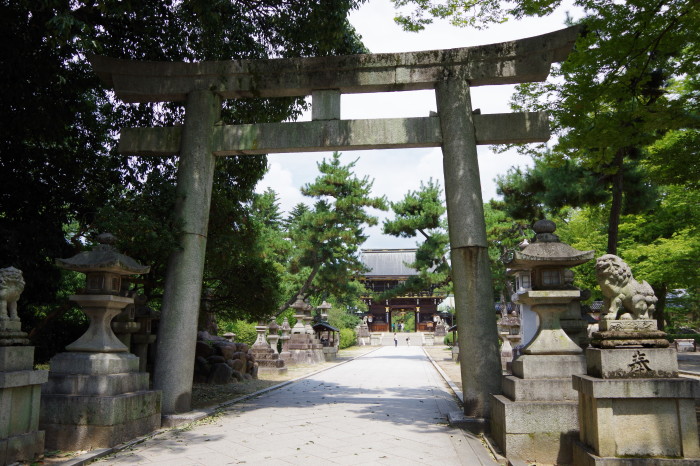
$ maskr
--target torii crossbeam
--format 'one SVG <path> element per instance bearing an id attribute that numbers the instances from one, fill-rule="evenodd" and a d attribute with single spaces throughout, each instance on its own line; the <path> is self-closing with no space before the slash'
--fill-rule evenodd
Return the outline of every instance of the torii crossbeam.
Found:
<path id="1" fill-rule="evenodd" d="M 474 115 L 471 107 L 470 86 L 544 81 L 553 63 L 566 59 L 580 31 L 575 26 L 551 33 L 511 42 L 456 49 L 406 53 L 192 63 L 139 62 L 95 56 L 89 58 L 97 74 L 126 102 L 185 101 L 184 127 L 123 129 L 119 149 L 121 153 L 136 155 L 180 155 L 177 180 L 176 213 L 183 225 L 180 249 L 171 256 L 167 273 L 153 387 L 163 391 L 162 408 L 164 415 L 190 410 L 198 308 L 201 292 L 209 210 L 216 156 L 278 152 L 296 152 L 442 146 L 456 313 L 460 324 L 459 341 L 465 415 L 488 418 L 489 395 L 499 393 L 501 375 L 476 144 L 539 142 L 550 138 L 546 115 L 538 113 Z M 340 120 L 340 94 L 435 89 L 438 115 L 422 118 L 367 120 Z M 312 122 L 217 126 L 223 98 L 305 96 L 312 95 Z"/>

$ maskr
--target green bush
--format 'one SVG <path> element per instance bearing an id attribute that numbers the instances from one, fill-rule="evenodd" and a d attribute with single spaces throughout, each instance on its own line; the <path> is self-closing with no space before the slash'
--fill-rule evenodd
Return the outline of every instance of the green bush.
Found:
<path id="1" fill-rule="evenodd" d="M 235 334 L 235 342 L 245 343 L 251 345 L 257 340 L 257 333 L 255 329 L 255 324 L 241 320 L 231 321 L 223 320 L 218 323 L 219 333 L 223 335 L 224 333 L 231 332 Z"/>
<path id="2" fill-rule="evenodd" d="M 342 328 L 340 330 L 340 334 L 339 349 L 347 348 L 356 344 L 356 334 L 354 329 Z"/>
<path id="3" fill-rule="evenodd" d="M 444 340 L 444 344 L 448 346 L 452 346 L 454 345 L 453 336 L 455 334 L 451 333 L 449 333 L 445 335 Z"/>

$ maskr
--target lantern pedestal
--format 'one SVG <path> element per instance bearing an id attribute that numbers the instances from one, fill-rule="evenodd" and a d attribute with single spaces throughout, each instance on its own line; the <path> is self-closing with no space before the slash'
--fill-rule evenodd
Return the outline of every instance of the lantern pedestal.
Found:
<path id="1" fill-rule="evenodd" d="M 42 407 L 40 425 L 46 432 L 46 447 L 51 449 L 70 450 L 81 450 L 113 446 L 157 429 L 161 426 L 160 404 L 161 392 L 150 390 L 148 373 L 139 372 L 139 359 L 131 353 L 107 353 L 65 352 L 52 358 L 48 382 L 42 388 Z"/>
<path id="2" fill-rule="evenodd" d="M 39 422 L 41 427 L 46 433 L 46 447 L 50 449 L 69 450 L 81 450 L 110 447 L 158 429 L 161 425 L 160 391 L 149 390 L 149 374 L 140 370 L 138 357 L 130 353 L 112 330 L 110 321 L 132 302 L 132 298 L 114 295 L 71 295 L 71 300 L 78 302 L 90 319 L 90 326 L 84 335 L 66 347 L 69 351 L 51 358 L 48 382 L 41 389 L 42 408 Z"/>
<path id="3" fill-rule="evenodd" d="M 530 306 L 539 317 L 539 327 L 535 337 L 512 364 L 513 376 L 503 376 L 503 395 L 495 395 L 492 405 L 492 434 L 508 458 L 552 464 L 570 464 L 572 460 L 573 444 L 578 437 L 578 410 L 577 393 L 572 387 L 571 376 L 585 374 L 586 362 L 582 349 L 571 340 L 561 327 L 560 316 L 568 310 L 570 303 L 580 297 L 580 290 L 529 290 L 519 296 L 519 301 Z"/>

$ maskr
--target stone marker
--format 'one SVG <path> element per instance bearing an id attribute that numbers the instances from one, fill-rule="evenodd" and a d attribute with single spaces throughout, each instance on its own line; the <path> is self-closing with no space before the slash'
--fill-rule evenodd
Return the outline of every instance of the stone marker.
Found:
<path id="1" fill-rule="evenodd" d="M 695 399 L 700 396 L 700 381 L 679 377 L 676 350 L 669 346 L 665 333 L 657 330 L 656 321 L 651 319 L 657 299 L 646 282 L 639 283 L 634 278 L 629 267 L 619 257 L 607 254 L 596 260 L 596 277 L 605 298 L 600 332 L 593 332 L 592 347 L 586 350 L 587 375 L 574 375 L 573 386 L 579 395 L 580 436 L 574 447 L 574 464 L 584 466 L 600 465 L 621 466 L 675 464 L 683 465 L 700 464 L 700 447 L 698 443 L 698 428 L 695 410 Z"/>
<path id="2" fill-rule="evenodd" d="M 44 431 L 38 428 L 40 406 L 41 384 L 47 381 L 48 372 L 43 370 L 33 370 L 34 358 L 34 346 L 28 346 L 27 334 L 21 331 L 21 322 L 17 313 L 17 302 L 24 288 L 25 283 L 20 270 L 10 267 L 0 270 L 0 465 L 6 465 L 21 461 L 30 463 L 44 452 Z"/>
<path id="3" fill-rule="evenodd" d="M 139 358 L 129 353 L 127 348 L 115 336 L 110 325 L 112 318 L 133 302 L 133 298 L 120 295 L 122 278 L 126 276 L 147 273 L 150 268 L 139 264 L 134 260 L 119 253 L 114 246 L 115 238 L 107 233 L 97 237 L 100 244 L 91 251 L 83 252 L 69 259 L 57 259 L 57 266 L 84 273 L 86 277 L 86 290 L 69 298 L 78 303 L 90 319 L 90 326 L 84 335 L 66 347 L 68 352 L 57 354 L 50 362 L 49 380 L 42 390 L 41 427 L 46 430 L 46 446 L 51 449 L 76 450 L 110 447 L 159 428 L 161 424 L 161 392 L 149 390 L 149 375 L 139 371 Z"/>
<path id="4" fill-rule="evenodd" d="M 566 277 L 570 274 L 568 268 L 592 260 L 594 251 L 579 251 L 559 241 L 554 223 L 548 220 L 540 220 L 534 224 L 535 238 L 521 250 L 504 257 L 507 267 L 518 270 L 521 276 L 525 274 L 532 287 L 521 290 L 512 297 L 514 302 L 527 304 L 539 317 L 539 328 L 533 340 L 522 350 L 522 354 L 512 364 L 513 376 L 503 376 L 503 395 L 494 396 L 491 424 L 494 438 L 509 459 L 550 464 L 569 464 L 572 460 L 572 443 L 578 436 L 577 396 L 571 385 L 571 375 L 585 373 L 586 367 L 582 349 L 573 342 L 562 329 L 558 318 L 569 310 L 570 303 L 580 297 L 580 290 L 574 288 Z"/>

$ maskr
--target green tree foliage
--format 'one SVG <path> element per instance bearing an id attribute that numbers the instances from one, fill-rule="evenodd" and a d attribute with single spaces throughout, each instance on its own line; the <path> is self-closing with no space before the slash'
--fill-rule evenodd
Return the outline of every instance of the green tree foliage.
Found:
<path id="1" fill-rule="evenodd" d="M 122 127 L 171 125 L 182 122 L 183 108 L 175 104 L 127 105 L 114 101 L 87 64 L 86 55 L 93 53 L 128 59 L 188 61 L 302 56 L 355 53 L 365 50 L 347 19 L 348 10 L 357 6 L 362 0 L 216 1 L 189 0 L 178 2 L 147 0 L 132 3 L 113 0 L 98 2 L 57 0 L 41 1 L 0 1 L 0 42 L 3 71 L 0 76 L 3 92 L 0 98 L 0 110 L 4 116 L 0 148 L 0 232 L 5 240 L 0 245 L 0 266 L 12 265 L 24 271 L 27 283 L 21 308 L 53 302 L 61 281 L 52 259 L 70 256 L 83 247 L 85 235 L 109 227 L 123 239 L 119 247 L 153 267 L 152 289 L 160 283 L 168 250 L 173 247 L 177 228 L 170 217 L 175 168 L 174 159 L 126 158 L 115 153 L 115 136 Z M 248 246 L 254 240 L 244 237 L 240 244 L 235 233 L 245 221 L 244 209 L 251 204 L 253 186 L 264 172 L 265 158 L 249 156 L 218 161 L 213 203 L 215 210 L 210 228 L 209 267 L 220 267 L 209 280 L 246 268 L 251 281 L 265 276 L 265 263 L 235 252 L 228 263 L 210 255 Z M 285 120 L 298 114 L 305 103 L 299 99 L 244 99 L 225 102 L 222 116 L 225 123 L 249 123 Z M 67 239 L 66 226 L 72 222 L 79 225 Z"/>
<path id="2" fill-rule="evenodd" d="M 694 0 L 633 0 L 622 2 L 595 0 L 576 0 L 574 4 L 583 9 L 585 15 L 579 22 L 584 28 L 573 52 L 560 67 L 554 67 L 552 77 L 546 82 L 521 85 L 512 105 L 515 110 L 547 110 L 552 116 L 552 125 L 558 140 L 551 150 L 535 146 L 522 149 L 545 159 L 553 168 L 571 161 L 575 163 L 562 167 L 562 175 L 569 175 L 576 171 L 598 174 L 611 194 L 608 222 L 608 252 L 616 252 L 618 240 L 618 226 L 624 203 L 629 203 L 648 179 L 637 167 L 647 154 L 646 148 L 654 146 L 656 174 L 669 180 L 679 176 L 677 170 L 663 168 L 661 157 L 673 157 L 670 167 L 681 168 L 685 162 L 697 168 L 697 146 L 691 145 L 697 136 L 698 54 L 700 13 Z M 548 15 L 561 1 L 518 0 L 514 2 L 449 0 L 436 2 L 417 0 L 394 0 L 397 6 L 415 5 L 416 11 L 410 16 L 398 19 L 409 29 L 418 30 L 433 17 L 448 18 L 460 26 L 483 27 L 513 18 Z M 685 179 L 697 180 L 697 169 L 693 168 Z M 631 172 L 642 178 L 642 184 L 630 177 Z"/>
<path id="3" fill-rule="evenodd" d="M 419 190 L 408 192 L 401 201 L 390 204 L 394 214 L 394 220 L 384 220 L 383 229 L 384 234 L 406 238 L 422 238 L 422 242 L 418 245 L 415 262 L 407 265 L 417 270 L 418 274 L 408 278 L 404 283 L 393 289 L 386 292 L 383 297 L 397 296 L 440 288 L 449 291 L 451 284 L 451 275 L 450 266 L 446 257 L 449 251 L 449 241 L 445 216 L 446 209 L 442 196 L 442 190 L 438 182 L 431 179 L 425 184 L 421 183 Z"/>
<path id="4" fill-rule="evenodd" d="M 292 304 L 298 294 L 305 298 L 314 296 L 319 298 L 331 295 L 338 305 L 352 305 L 364 288 L 355 278 L 366 269 L 359 259 L 359 248 L 367 238 L 364 232 L 365 226 L 377 225 L 377 218 L 367 213 L 366 208 L 387 210 L 385 198 L 371 196 L 372 181 L 367 177 L 359 179 L 353 172 L 355 162 L 342 165 L 339 153 L 335 152 L 329 161 L 325 159 L 317 165 L 321 174 L 313 182 L 302 187 L 302 194 L 317 199 L 312 209 L 297 206 L 288 222 L 288 234 L 293 246 L 292 255 L 289 261 L 289 275 L 294 284 L 292 288 L 294 292 L 277 312 L 282 312 Z"/>

